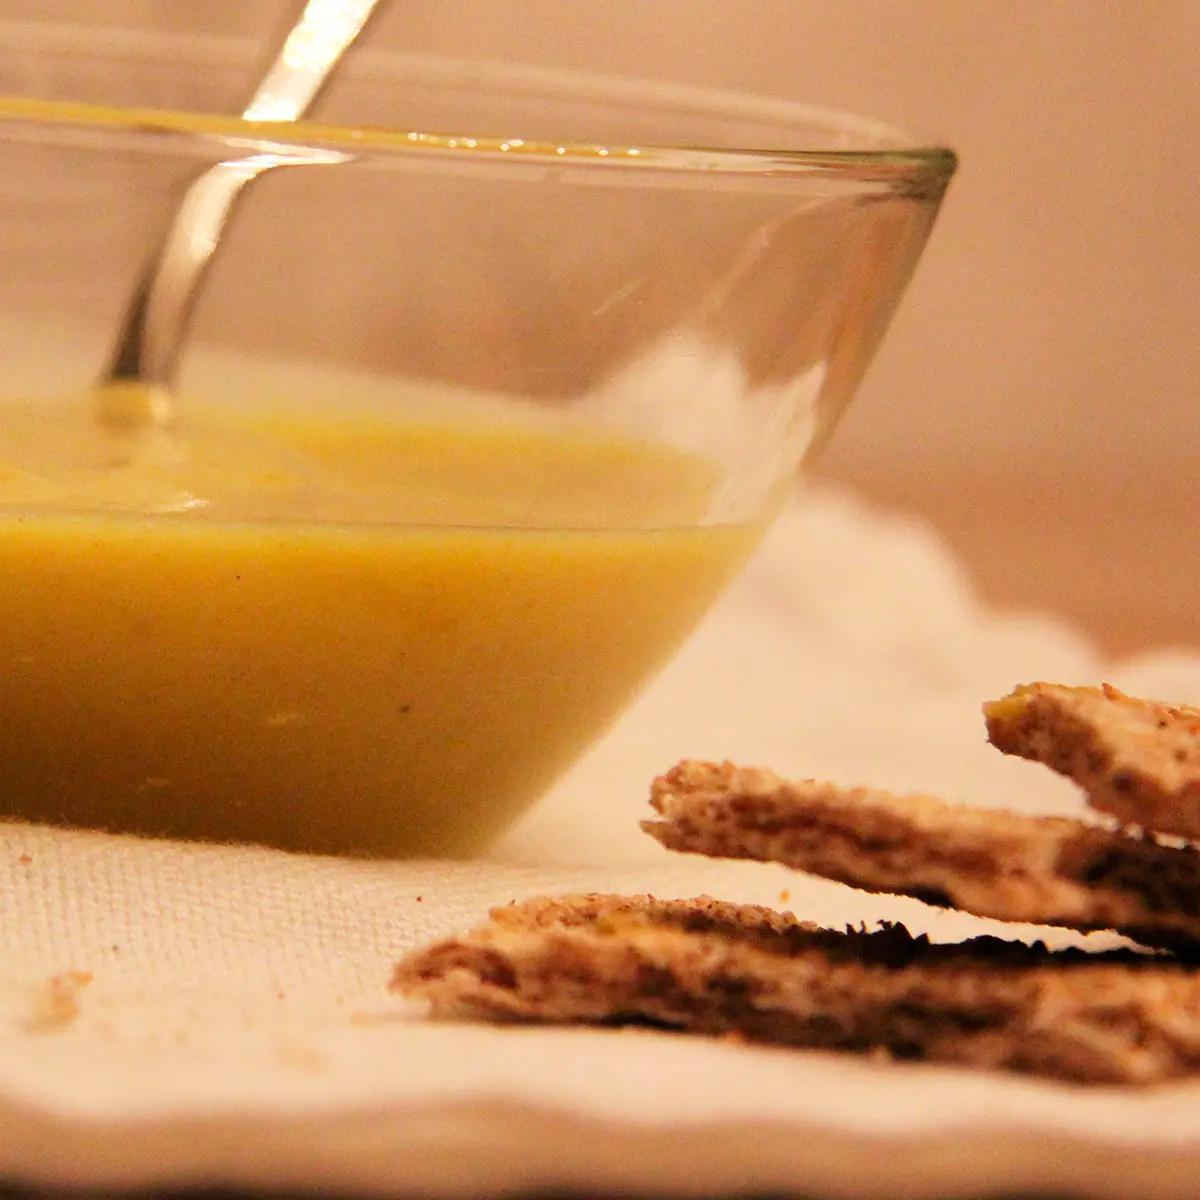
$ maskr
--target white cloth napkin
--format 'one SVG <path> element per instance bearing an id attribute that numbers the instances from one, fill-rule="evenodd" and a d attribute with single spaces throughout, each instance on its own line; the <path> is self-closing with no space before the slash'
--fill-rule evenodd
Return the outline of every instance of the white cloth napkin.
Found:
<path id="1" fill-rule="evenodd" d="M 873 897 L 772 867 L 669 856 L 638 831 L 650 777 L 680 756 L 731 757 L 790 771 L 1044 811 L 1078 811 L 1070 785 L 985 747 L 978 703 L 1023 679 L 1099 680 L 1174 699 L 1200 698 L 1200 658 L 1180 652 L 1106 666 L 1082 640 L 1051 622 L 988 613 L 928 532 L 823 493 L 796 504 L 743 578 L 677 660 L 606 739 L 484 862 L 365 863 L 0 824 L 0 1178 L 25 1184 L 112 1187 L 214 1184 L 482 1196 L 526 1188 L 689 1195 L 789 1191 L 814 1196 L 928 1197 L 1039 1191 L 1146 1199 L 1191 1195 L 1200 1165 L 1200 1084 L 1133 1093 L 747 1046 L 659 1033 L 433 1023 L 385 990 L 393 961 L 408 948 L 478 922 L 490 905 L 533 894 L 591 890 L 717 896 L 778 906 L 830 925 L 892 917 L 944 939 L 989 929 L 1020 937 L 1045 933 L 934 911 L 914 901 Z"/>

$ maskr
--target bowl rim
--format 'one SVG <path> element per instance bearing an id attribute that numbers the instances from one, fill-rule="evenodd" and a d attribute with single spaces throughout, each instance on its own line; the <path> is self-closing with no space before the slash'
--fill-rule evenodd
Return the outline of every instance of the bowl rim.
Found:
<path id="1" fill-rule="evenodd" d="M 775 175 L 820 172 L 940 195 L 959 164 L 954 150 L 937 142 L 923 141 L 890 124 L 834 109 L 728 90 L 617 76 L 403 52 L 370 51 L 363 53 L 361 76 L 371 80 L 404 78 L 407 82 L 530 98 L 537 97 L 706 117 L 745 120 L 774 126 L 819 129 L 845 144 L 817 148 L 803 141 L 787 149 L 650 140 L 624 143 L 560 142 L 470 133 L 322 123 L 254 121 L 210 112 L 147 107 L 128 107 L 0 93 L 0 129 L 15 122 L 74 127 L 84 130 L 216 139 L 245 147 L 250 142 L 282 153 L 319 147 L 348 155 L 449 154 L 488 161 L 503 159 L 612 166 Z"/>

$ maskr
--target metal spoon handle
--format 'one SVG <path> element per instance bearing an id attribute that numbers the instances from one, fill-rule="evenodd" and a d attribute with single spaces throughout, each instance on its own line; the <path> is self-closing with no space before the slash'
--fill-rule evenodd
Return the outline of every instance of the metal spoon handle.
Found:
<path id="1" fill-rule="evenodd" d="M 170 417 L 170 403 L 166 394 L 173 384 L 183 337 L 202 280 L 240 193 L 252 180 L 273 167 L 337 158 L 283 153 L 257 153 L 251 156 L 219 163 L 195 180 L 184 194 L 157 252 L 151 257 L 129 304 L 100 396 L 100 420 L 117 425 L 160 423 Z M 347 48 L 356 38 L 381 0 L 310 0 L 242 115 L 246 120 L 287 122 L 299 119 L 312 104 Z M 128 393 L 112 384 L 139 384 L 158 391 L 157 405 L 131 404 Z"/>
<path id="2" fill-rule="evenodd" d="M 362 31 L 380 0 L 309 0 L 297 23 L 290 32 L 280 53 L 269 69 L 242 115 L 245 120 L 293 122 L 302 117 L 317 97 L 344 53 Z"/>

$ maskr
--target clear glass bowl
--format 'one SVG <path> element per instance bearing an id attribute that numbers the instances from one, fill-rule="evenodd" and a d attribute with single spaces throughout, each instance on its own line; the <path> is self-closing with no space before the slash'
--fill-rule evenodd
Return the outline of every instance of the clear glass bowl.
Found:
<path id="1" fill-rule="evenodd" d="M 0 100 L 0 336 L 7 374 L 0 414 L 0 753 L 6 768 L 4 816 L 363 855 L 471 854 L 540 796 L 664 663 L 750 552 L 853 393 L 922 251 L 955 160 L 872 122 L 744 97 L 394 55 L 385 59 L 389 130 L 355 126 L 255 126 L 215 116 L 22 99 Z M 95 394 L 132 292 L 189 182 L 215 163 L 270 152 L 290 164 L 263 174 L 244 192 L 204 285 L 184 349 L 175 425 L 167 430 L 108 431 L 96 422 Z"/>

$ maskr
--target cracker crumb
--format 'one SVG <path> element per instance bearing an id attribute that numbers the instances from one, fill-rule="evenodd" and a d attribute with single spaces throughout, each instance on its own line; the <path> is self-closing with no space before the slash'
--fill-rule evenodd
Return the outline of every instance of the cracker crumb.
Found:
<path id="1" fill-rule="evenodd" d="M 88 971 L 70 970 L 61 975 L 51 977 L 35 1002 L 26 1027 L 33 1032 L 52 1032 L 64 1030 L 70 1027 L 80 1014 L 79 996 L 83 988 L 93 982 L 93 975 Z"/>
<path id="2" fill-rule="evenodd" d="M 284 1042 L 278 1046 L 278 1059 L 282 1065 L 295 1068 L 310 1073 L 316 1074 L 325 1071 L 328 1065 L 326 1057 L 312 1046 L 298 1042 Z"/>
<path id="3" fill-rule="evenodd" d="M 18 862 L 22 865 L 28 865 L 32 863 L 32 858 L 28 853 L 24 853 L 19 856 Z"/>
<path id="4" fill-rule="evenodd" d="M 370 1012 L 359 1010 L 351 1012 L 348 1016 L 348 1021 L 351 1026 L 362 1028 L 394 1023 L 395 1015 L 389 1012 Z"/>
<path id="5" fill-rule="evenodd" d="M 787 888 L 780 891 L 778 898 L 780 903 L 787 903 L 791 898 L 791 892 Z"/>

